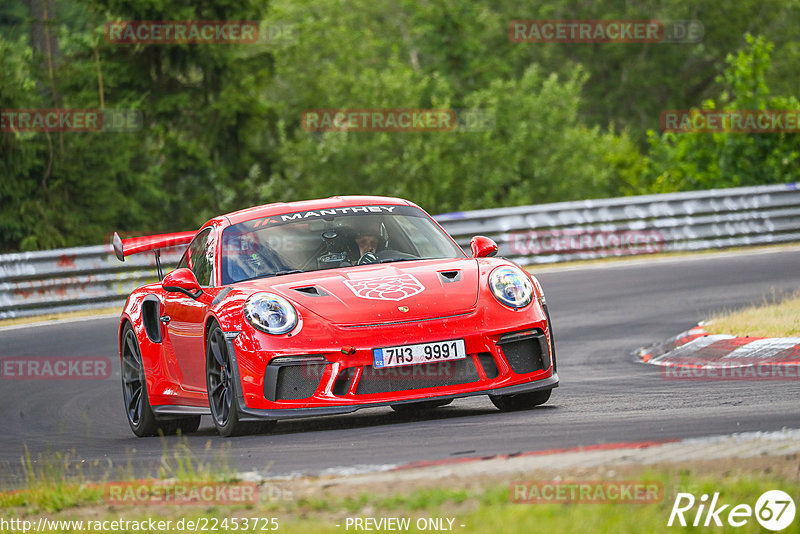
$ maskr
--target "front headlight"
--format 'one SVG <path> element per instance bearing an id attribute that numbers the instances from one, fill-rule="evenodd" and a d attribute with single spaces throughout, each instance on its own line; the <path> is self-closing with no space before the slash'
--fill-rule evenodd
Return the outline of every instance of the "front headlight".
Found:
<path id="1" fill-rule="evenodd" d="M 515 309 L 525 307 L 531 302 L 533 293 L 533 285 L 526 275 L 518 269 L 510 266 L 502 266 L 494 269 L 489 276 L 489 285 L 492 292 L 499 301 L 507 306 Z"/>
<path id="2" fill-rule="evenodd" d="M 250 296 L 244 306 L 244 313 L 246 318 L 251 325 L 260 331 L 271 334 L 284 334 L 294 329 L 298 321 L 298 315 L 293 306 L 284 298 L 270 293 L 260 292 Z"/>

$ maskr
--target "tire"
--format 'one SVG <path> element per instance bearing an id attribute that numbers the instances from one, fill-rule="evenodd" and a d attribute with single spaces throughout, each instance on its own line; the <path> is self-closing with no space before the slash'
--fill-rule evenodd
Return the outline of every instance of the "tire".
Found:
<path id="1" fill-rule="evenodd" d="M 209 331 L 206 346 L 206 378 L 209 403 L 214 424 L 219 434 L 224 437 L 229 437 L 247 434 L 267 432 L 274 425 L 276 421 L 241 421 L 236 394 L 237 385 L 232 372 L 232 361 L 230 357 L 224 335 L 219 325 L 215 322 Z"/>
<path id="2" fill-rule="evenodd" d="M 411 416 L 414 415 L 418 415 L 436 408 L 448 405 L 453 402 L 451 398 L 450 400 L 436 401 L 428 401 L 409 403 L 391 405 L 392 409 L 399 414 Z"/>
<path id="3" fill-rule="evenodd" d="M 549 399 L 553 389 L 535 391 L 535 392 L 501 396 L 489 396 L 492 403 L 500 410 L 505 412 L 510 411 L 514 411 L 528 409 L 546 403 Z"/>
<path id="4" fill-rule="evenodd" d="M 158 435 L 169 435 L 180 431 L 184 434 L 194 432 L 199 428 L 201 416 L 194 416 L 164 419 L 158 418 L 152 410 L 149 399 L 139 344 L 131 324 L 127 322 L 122 334 L 121 373 L 124 405 L 129 426 L 135 435 L 139 437 L 148 437 Z"/>

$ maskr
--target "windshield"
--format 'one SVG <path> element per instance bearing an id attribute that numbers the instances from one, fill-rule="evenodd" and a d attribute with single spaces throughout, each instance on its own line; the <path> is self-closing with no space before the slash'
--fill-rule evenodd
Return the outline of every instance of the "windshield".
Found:
<path id="1" fill-rule="evenodd" d="M 223 285 L 249 279 L 295 273 L 347 267 L 366 264 L 439 258 L 460 258 L 466 256 L 461 249 L 419 209 L 411 206 L 362 206 L 358 207 L 335 208 L 286 214 L 251 220 L 228 227 L 223 231 L 221 271 Z"/>

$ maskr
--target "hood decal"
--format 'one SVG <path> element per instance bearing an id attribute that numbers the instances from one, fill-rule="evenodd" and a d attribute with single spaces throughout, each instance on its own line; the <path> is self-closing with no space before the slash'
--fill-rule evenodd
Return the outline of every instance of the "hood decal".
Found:
<path id="1" fill-rule="evenodd" d="M 419 280 L 410 274 L 397 275 L 358 280 L 348 280 L 344 281 L 345 285 L 358 297 L 366 299 L 377 300 L 400 301 L 423 292 L 425 288 Z"/>

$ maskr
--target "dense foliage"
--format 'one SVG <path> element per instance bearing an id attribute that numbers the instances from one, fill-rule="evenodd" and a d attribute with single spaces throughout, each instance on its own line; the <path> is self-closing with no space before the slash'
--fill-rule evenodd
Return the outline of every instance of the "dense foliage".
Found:
<path id="1" fill-rule="evenodd" d="M 0 109 L 75 108 L 135 109 L 143 113 L 143 127 L 134 133 L 0 132 L 0 252 L 99 243 L 113 230 L 141 233 L 192 229 L 215 214 L 256 204 L 342 194 L 381 194 L 408 197 L 433 213 L 448 211 L 677 190 L 794 181 L 800 150 L 797 134 L 660 133 L 659 116 L 664 109 L 798 109 L 800 46 L 795 36 L 800 18 L 800 1 L 790 0 L 596 2 L 549 0 L 544 2 L 377 0 L 180 0 L 92 0 L 88 1 L 6 0 L 0 10 Z M 512 19 L 616 19 L 701 20 L 706 31 L 701 42 L 679 44 L 523 44 L 510 41 L 507 26 Z M 432 132 L 308 132 L 300 126 L 303 111 L 321 108 L 427 108 L 482 109 L 492 114 L 494 127 L 476 131 Z M 284 29 L 279 38 L 254 44 L 123 45 L 110 43 L 103 35 L 104 22 L 121 20 L 262 20 L 262 29 Z"/>

